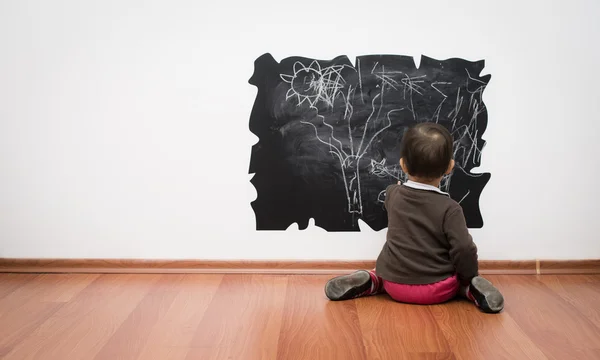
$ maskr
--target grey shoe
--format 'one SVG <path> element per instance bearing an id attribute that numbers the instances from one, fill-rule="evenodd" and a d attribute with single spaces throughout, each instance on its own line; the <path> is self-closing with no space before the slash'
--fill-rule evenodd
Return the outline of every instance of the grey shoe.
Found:
<path id="1" fill-rule="evenodd" d="M 327 282 L 325 288 L 325 295 L 331 300 L 335 301 L 346 300 L 366 295 L 370 292 L 372 280 L 368 271 L 360 270 L 351 274 L 340 276 L 332 279 Z"/>
<path id="2" fill-rule="evenodd" d="M 470 294 L 473 298 L 476 304 L 483 312 L 490 313 L 497 313 L 503 310 L 504 304 L 504 299 L 501 293 L 495 288 L 491 282 L 480 276 L 476 276 L 471 281 L 471 285 L 469 289 Z"/>

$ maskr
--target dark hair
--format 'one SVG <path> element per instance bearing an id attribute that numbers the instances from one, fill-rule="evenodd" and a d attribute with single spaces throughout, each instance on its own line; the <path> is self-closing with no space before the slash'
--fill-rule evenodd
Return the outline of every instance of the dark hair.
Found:
<path id="1" fill-rule="evenodd" d="M 410 175 L 427 179 L 434 179 L 443 176 L 447 170 L 453 156 L 453 142 L 452 137 L 448 130 L 443 126 L 436 123 L 424 122 L 410 128 L 404 133 L 401 144 L 401 156 Z"/>

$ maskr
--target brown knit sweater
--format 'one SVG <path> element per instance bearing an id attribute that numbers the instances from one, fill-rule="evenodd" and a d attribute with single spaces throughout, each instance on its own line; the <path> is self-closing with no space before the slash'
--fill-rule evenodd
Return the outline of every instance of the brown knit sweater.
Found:
<path id="1" fill-rule="evenodd" d="M 385 207 L 388 213 L 388 225 L 387 240 L 377 260 L 376 271 L 379 276 L 388 281 L 405 284 L 428 284 L 440 281 L 453 275 L 457 274 L 462 283 L 467 283 L 470 279 L 478 274 L 478 264 L 477 249 L 468 231 L 461 206 L 448 196 L 439 192 L 412 188 L 405 185 L 390 185 L 386 191 Z"/>

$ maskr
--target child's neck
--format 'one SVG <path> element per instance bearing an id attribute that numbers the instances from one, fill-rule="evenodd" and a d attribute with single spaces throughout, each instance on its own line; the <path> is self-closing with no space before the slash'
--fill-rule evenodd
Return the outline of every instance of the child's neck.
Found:
<path id="1" fill-rule="evenodd" d="M 442 177 L 434 179 L 426 179 L 418 177 L 410 176 L 409 174 L 408 179 L 408 180 L 419 183 L 434 186 L 439 188 L 441 183 Z"/>

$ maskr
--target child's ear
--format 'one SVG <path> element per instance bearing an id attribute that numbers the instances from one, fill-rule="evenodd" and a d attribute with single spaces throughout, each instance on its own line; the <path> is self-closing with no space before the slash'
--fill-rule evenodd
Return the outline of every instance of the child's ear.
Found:
<path id="1" fill-rule="evenodd" d="M 454 159 L 452 159 L 449 164 L 448 168 L 445 174 L 445 175 L 449 175 L 452 171 L 455 165 L 455 163 Z"/>
<path id="2" fill-rule="evenodd" d="M 400 166 L 402 170 L 405 174 L 409 174 L 408 173 L 405 162 L 403 158 L 400 158 Z"/>

